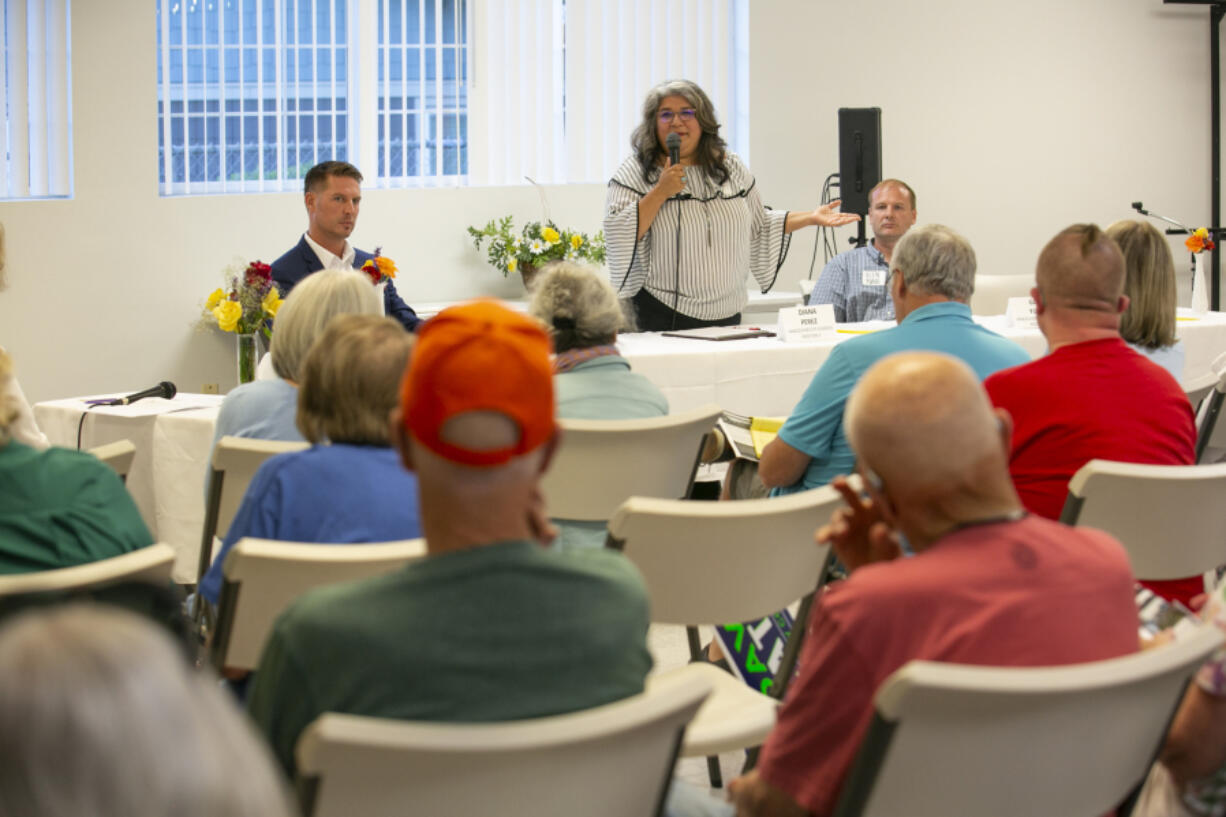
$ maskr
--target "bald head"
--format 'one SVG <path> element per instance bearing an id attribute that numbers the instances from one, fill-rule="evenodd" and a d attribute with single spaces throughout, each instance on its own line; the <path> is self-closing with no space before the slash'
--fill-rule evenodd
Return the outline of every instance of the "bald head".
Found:
<path id="1" fill-rule="evenodd" d="M 1036 282 L 1042 298 L 1047 306 L 1091 313 L 1119 314 L 1122 310 L 1120 299 L 1124 292 L 1125 270 L 1123 255 L 1115 242 L 1095 224 L 1076 224 L 1060 232 L 1042 250 L 1037 263 Z"/>
<path id="2" fill-rule="evenodd" d="M 912 488 L 956 490 L 965 483 L 980 480 L 985 464 L 1008 480 L 1007 465 L 996 416 L 974 372 L 963 362 L 950 356 L 929 352 L 913 352 L 890 355 L 871 367 L 853 390 L 846 407 L 845 424 L 847 436 L 861 463 L 873 469 L 896 494 L 910 493 Z"/>

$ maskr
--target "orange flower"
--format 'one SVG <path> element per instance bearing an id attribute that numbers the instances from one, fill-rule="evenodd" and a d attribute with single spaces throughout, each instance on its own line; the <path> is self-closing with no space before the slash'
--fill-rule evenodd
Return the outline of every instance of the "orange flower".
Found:
<path id="1" fill-rule="evenodd" d="M 1195 230 L 1185 241 L 1185 245 L 1188 250 L 1193 253 L 1199 253 L 1206 250 L 1212 250 L 1215 246 L 1213 241 L 1209 237 L 1207 229 L 1202 227 Z"/>

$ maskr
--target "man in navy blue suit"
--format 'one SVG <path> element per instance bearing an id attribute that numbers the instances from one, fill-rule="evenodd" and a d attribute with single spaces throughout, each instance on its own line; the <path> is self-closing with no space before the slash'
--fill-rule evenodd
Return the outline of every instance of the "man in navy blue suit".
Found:
<path id="1" fill-rule="evenodd" d="M 271 264 L 273 278 L 283 296 L 287 295 L 297 282 L 307 275 L 325 268 L 359 268 L 374 256 L 351 246 L 347 240 L 356 225 L 361 197 L 362 174 L 351 163 L 336 161 L 325 161 L 314 166 L 307 173 L 304 180 L 305 204 L 309 218 L 309 225 L 298 244 Z M 411 332 L 419 322 L 417 315 L 398 295 L 393 282 L 388 279 L 384 293 L 386 315 L 402 323 Z"/>

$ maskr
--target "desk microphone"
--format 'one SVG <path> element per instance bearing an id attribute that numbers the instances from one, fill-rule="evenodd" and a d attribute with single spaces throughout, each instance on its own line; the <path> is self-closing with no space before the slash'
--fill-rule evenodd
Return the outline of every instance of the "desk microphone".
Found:
<path id="1" fill-rule="evenodd" d="M 171 399 L 176 395 L 177 391 L 175 384 L 169 381 L 163 381 L 155 386 L 129 395 L 122 398 L 115 399 L 103 404 L 112 406 L 127 405 L 133 402 L 149 397 L 161 397 L 165 399 Z"/>

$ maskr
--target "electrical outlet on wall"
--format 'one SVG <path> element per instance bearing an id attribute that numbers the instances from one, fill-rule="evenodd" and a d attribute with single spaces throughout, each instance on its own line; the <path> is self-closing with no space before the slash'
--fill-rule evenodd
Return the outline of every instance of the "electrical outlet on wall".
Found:
<path id="1" fill-rule="evenodd" d="M 216 383 L 204 383 L 201 388 L 201 393 L 206 394 L 219 394 L 219 385 Z"/>

